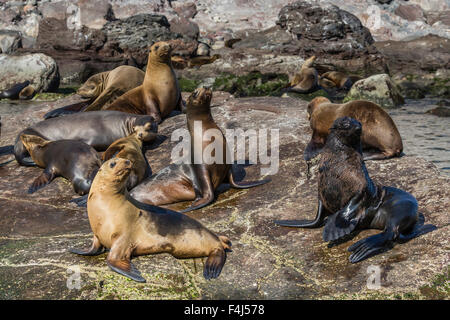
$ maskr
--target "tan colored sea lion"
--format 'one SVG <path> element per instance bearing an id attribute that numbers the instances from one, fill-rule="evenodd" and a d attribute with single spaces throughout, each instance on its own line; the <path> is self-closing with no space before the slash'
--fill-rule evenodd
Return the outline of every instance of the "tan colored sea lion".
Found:
<path id="1" fill-rule="evenodd" d="M 231 242 L 226 236 L 217 236 L 197 221 L 187 216 L 177 212 L 153 206 L 140 204 L 129 197 L 125 187 L 127 179 L 132 169 L 132 164 L 130 160 L 119 158 L 113 158 L 104 163 L 96 175 L 89 193 L 87 209 L 90 223 L 94 236 L 91 248 L 85 251 L 83 250 L 71 249 L 72 253 L 89 256 L 98 255 L 104 252 L 106 248 L 110 250 L 107 257 L 107 264 L 114 271 L 139 282 L 146 282 L 131 261 L 134 256 L 162 253 L 169 253 L 177 259 L 208 257 L 204 266 L 204 278 L 209 279 L 218 277 L 226 260 L 226 252 L 231 250 Z"/>
<path id="2" fill-rule="evenodd" d="M 326 89 L 330 89 L 334 88 L 341 89 L 350 90 L 354 82 L 355 82 L 363 78 L 356 76 L 349 76 L 342 72 L 336 71 L 330 71 L 321 75 L 319 79 L 319 84 L 322 88 Z"/>
<path id="3" fill-rule="evenodd" d="M 307 162 L 316 156 L 324 145 L 330 129 L 334 121 L 338 118 L 347 116 L 357 120 L 362 123 L 363 129 L 361 139 L 364 152 L 364 160 L 374 160 L 385 159 L 398 156 L 402 153 L 403 149 L 402 140 L 399 132 L 394 122 L 387 112 L 375 103 L 369 101 L 359 100 L 351 101 L 344 104 L 337 104 L 331 103 L 326 97 L 315 97 L 309 104 L 307 110 L 311 128 L 313 132 L 311 140 L 307 146 L 304 153 L 304 158 Z"/>
<path id="4" fill-rule="evenodd" d="M 186 109 L 187 125 L 191 138 L 191 164 L 170 165 L 151 177 L 146 179 L 131 191 L 130 195 L 138 201 L 154 205 L 161 205 L 194 200 L 193 204 L 182 212 L 186 212 L 204 207 L 213 202 L 215 198 L 215 191 L 221 183 L 228 181 L 233 188 L 249 188 L 269 182 L 269 180 L 241 183 L 236 182 L 233 174 L 232 165 L 227 163 L 226 158 L 228 151 L 225 137 L 212 118 L 210 106 L 212 95 L 212 89 L 198 88 L 189 96 Z M 209 164 L 202 158 L 203 152 L 211 142 L 204 134 L 208 129 L 212 129 L 219 134 L 213 138 L 220 139 L 222 149 L 222 157 Z M 196 140 L 202 146 L 196 150 L 194 146 Z M 199 129 L 195 130 L 196 121 L 201 127 L 201 134 Z M 196 158 L 201 159 L 200 163 L 196 163 Z M 200 156 L 194 154 L 199 151 Z"/>
<path id="5" fill-rule="evenodd" d="M 151 46 L 144 80 L 143 84 L 129 91 L 108 106 L 103 108 L 103 110 L 113 110 L 137 114 L 147 114 L 153 116 L 158 124 L 171 113 L 175 109 L 182 111 L 182 101 L 181 94 L 176 75 L 172 67 L 171 58 L 172 46 L 167 42 L 157 42 Z"/>
<path id="6" fill-rule="evenodd" d="M 303 63 L 299 71 L 293 78 L 290 83 L 290 87 L 286 89 L 286 91 L 300 93 L 305 94 L 310 93 L 319 89 L 318 84 L 318 74 L 315 68 L 312 67 L 313 64 L 316 58 L 315 56 L 312 56 Z"/>
<path id="7" fill-rule="evenodd" d="M 130 90 L 142 85 L 145 75 L 143 71 L 135 67 L 126 65 L 124 66 L 120 66 L 110 71 L 102 72 L 92 76 L 77 90 L 77 94 L 88 100 L 78 103 L 53 110 L 47 113 L 44 117 L 46 119 L 66 114 L 76 113 L 82 111 L 91 111 L 102 110 L 106 108 L 118 98 Z"/>
<path id="8" fill-rule="evenodd" d="M 36 93 L 36 92 L 33 86 L 29 85 L 28 86 L 22 89 L 19 94 L 19 99 L 22 100 L 28 100 L 33 98 Z"/>
<path id="9" fill-rule="evenodd" d="M 21 134 L 20 139 L 33 160 L 38 166 L 45 169 L 41 175 L 35 179 L 27 193 L 32 193 L 45 186 L 51 182 L 56 177 L 61 176 L 71 181 L 75 192 L 81 195 L 86 194 L 89 190 L 94 177 L 101 165 L 101 160 L 94 148 L 83 142 L 78 140 L 66 140 L 50 141 L 35 135 Z"/>

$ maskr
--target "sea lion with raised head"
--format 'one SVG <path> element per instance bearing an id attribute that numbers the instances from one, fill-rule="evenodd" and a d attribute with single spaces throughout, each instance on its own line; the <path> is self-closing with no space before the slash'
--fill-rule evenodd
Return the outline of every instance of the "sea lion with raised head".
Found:
<path id="1" fill-rule="evenodd" d="M 32 193 L 45 186 L 51 182 L 56 177 L 61 176 L 72 182 L 74 190 L 77 194 L 82 195 L 88 193 L 92 182 L 97 172 L 101 165 L 101 161 L 97 152 L 90 146 L 79 140 L 69 140 L 49 141 L 37 136 L 25 134 L 21 134 L 20 139 L 36 164 L 44 170 L 42 174 L 34 180 L 27 193 Z"/>
<path id="2" fill-rule="evenodd" d="M 172 66 L 171 59 L 172 46 L 167 42 L 156 42 L 151 46 L 143 84 L 129 91 L 120 97 L 111 104 L 103 108 L 103 110 L 113 110 L 136 114 L 145 114 L 153 116 L 158 124 L 173 111 L 176 110 L 183 111 L 183 104 L 181 96 L 181 92 L 175 72 Z"/>
<path id="3" fill-rule="evenodd" d="M 92 246 L 87 250 L 70 249 L 72 253 L 89 256 L 98 255 L 110 249 L 106 260 L 109 267 L 116 272 L 139 282 L 146 282 L 139 271 L 131 262 L 132 257 L 151 254 L 168 253 L 178 259 L 207 257 L 204 267 L 203 275 L 207 279 L 217 278 L 221 272 L 226 260 L 227 252 L 231 250 L 231 242 L 226 236 L 217 236 L 197 221 L 183 214 L 154 206 L 140 204 L 129 197 L 126 188 L 127 179 L 132 169 L 131 160 L 119 158 L 113 158 L 104 163 L 94 179 L 89 193 L 87 208 L 90 223 L 94 236 Z"/>
<path id="4" fill-rule="evenodd" d="M 305 94 L 311 93 L 315 91 L 319 90 L 318 81 L 318 74 L 316 69 L 312 67 L 313 64 L 316 58 L 315 56 L 312 56 L 303 63 L 299 71 L 293 78 L 290 82 L 290 86 L 283 91 Z"/>
<path id="5" fill-rule="evenodd" d="M 186 212 L 204 207 L 213 202 L 215 198 L 215 191 L 221 183 L 228 181 L 233 188 L 249 188 L 261 185 L 271 180 L 266 180 L 251 182 L 239 183 L 235 181 L 232 165 L 226 162 L 227 146 L 225 137 L 212 118 L 210 106 L 212 95 L 212 89 L 198 88 L 189 96 L 186 109 L 187 125 L 191 138 L 191 164 L 173 164 L 163 169 L 156 174 L 146 179 L 131 191 L 130 195 L 138 201 L 153 205 L 163 205 L 186 201 L 194 201 L 190 207 L 180 212 Z M 195 159 L 203 159 L 203 151 L 211 142 L 204 134 L 208 129 L 212 129 L 219 134 L 215 139 L 220 139 L 222 150 L 222 158 L 210 164 L 205 161 L 197 164 Z M 194 122 L 200 123 L 201 130 L 194 130 Z M 196 150 L 194 146 L 196 139 L 201 147 Z M 194 152 L 199 152 L 200 156 L 195 156 Z"/>
<path id="6" fill-rule="evenodd" d="M 364 160 L 377 160 L 400 156 L 403 150 L 402 139 L 398 130 L 394 122 L 387 112 L 375 103 L 369 101 L 359 100 L 352 101 L 342 104 L 337 104 L 331 103 L 326 97 L 315 97 L 308 105 L 307 110 L 310 126 L 313 131 L 311 140 L 308 144 L 304 152 L 304 160 L 309 161 L 319 154 L 326 141 L 330 129 L 336 119 L 345 116 L 351 117 L 362 123 L 363 129 L 361 139 L 364 152 Z"/>
<path id="7" fill-rule="evenodd" d="M 84 111 L 95 111 L 104 109 L 125 93 L 141 85 L 144 81 L 145 73 L 140 69 L 132 66 L 124 65 L 109 71 L 99 73 L 92 76 L 76 91 L 78 95 L 87 100 L 50 111 L 43 117 L 46 119 L 63 115 Z"/>
<path id="8" fill-rule="evenodd" d="M 353 252 L 350 257 L 350 262 L 355 263 L 387 250 L 396 242 L 404 242 L 435 229 L 432 225 L 423 225 L 424 221 L 423 215 L 419 214 L 417 200 L 410 194 L 397 188 L 381 186 L 371 180 L 363 160 L 361 142 L 362 124 L 356 120 L 348 117 L 343 117 L 336 120 L 333 124 L 322 152 L 319 164 L 318 195 L 318 207 L 316 217 L 314 221 L 300 220 L 287 220 L 275 221 L 275 223 L 282 226 L 306 228 L 318 228 L 324 225 L 323 236 L 324 241 L 332 241 L 341 240 L 348 235 L 364 229 L 381 229 L 382 233 L 363 239 L 352 245 L 348 250 Z"/>
<path id="9" fill-rule="evenodd" d="M 91 146 L 98 151 L 104 151 L 115 141 L 129 135 L 135 131 L 137 126 L 145 126 L 150 123 L 149 130 L 156 134 L 157 130 L 157 125 L 152 116 L 131 114 L 115 111 L 92 111 L 94 112 L 78 113 L 72 114 L 62 117 L 52 118 L 36 123 L 19 133 L 14 146 L 14 154 L 16 159 L 20 165 L 29 166 L 34 166 L 35 164 L 32 160 L 27 159 L 28 153 L 20 139 L 20 134 L 26 134 L 35 135 L 50 141 L 65 140 L 80 140 Z M 151 135 L 151 137 L 156 137 L 156 135 Z"/>

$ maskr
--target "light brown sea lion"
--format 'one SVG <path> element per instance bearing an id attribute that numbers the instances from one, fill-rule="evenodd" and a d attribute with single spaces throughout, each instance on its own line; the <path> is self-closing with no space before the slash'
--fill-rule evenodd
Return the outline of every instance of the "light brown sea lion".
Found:
<path id="1" fill-rule="evenodd" d="M 290 83 L 290 87 L 285 90 L 285 91 L 305 94 L 310 93 L 319 89 L 318 84 L 318 74 L 315 68 L 312 67 L 313 64 L 316 58 L 315 56 L 312 56 L 303 63 L 299 71 L 293 78 Z"/>
<path id="2" fill-rule="evenodd" d="M 361 100 L 350 101 L 344 104 L 337 104 L 331 103 L 326 97 L 315 97 L 309 104 L 307 109 L 308 117 L 313 134 L 311 140 L 307 146 L 304 153 L 304 158 L 307 162 L 316 156 L 324 145 L 330 129 L 334 121 L 338 118 L 345 116 L 353 118 L 362 123 L 363 129 L 361 139 L 364 152 L 364 160 L 374 160 L 385 159 L 398 156 L 402 153 L 403 149 L 402 140 L 399 132 L 394 122 L 387 112 L 382 108 L 373 102 Z"/>
<path id="3" fill-rule="evenodd" d="M 319 79 L 319 84 L 322 88 L 327 89 L 335 88 L 340 89 L 350 90 L 351 87 L 355 81 L 361 79 L 361 77 L 355 76 L 349 76 L 342 72 L 336 71 L 330 71 L 321 75 Z"/>
<path id="4" fill-rule="evenodd" d="M 92 76 L 77 90 L 77 94 L 89 101 L 82 102 L 67 106 L 50 111 L 43 117 L 46 119 L 66 114 L 76 113 L 82 111 L 92 111 L 101 110 L 105 108 L 115 101 L 119 97 L 131 90 L 141 85 L 144 81 L 145 73 L 140 69 L 132 66 L 124 65 L 109 71 L 99 73 Z"/>
<path id="5" fill-rule="evenodd" d="M 153 206 L 140 204 L 130 198 L 125 187 L 128 176 L 133 168 L 130 160 L 119 158 L 113 158 L 104 163 L 94 179 L 88 198 L 87 209 L 90 223 L 94 236 L 91 248 L 86 251 L 82 250 L 72 249 L 70 251 L 77 254 L 90 256 L 102 254 L 106 248 L 110 250 L 107 257 L 107 264 L 113 270 L 138 282 L 146 282 L 131 261 L 134 256 L 162 253 L 169 253 L 177 259 L 208 257 L 204 266 L 204 278 L 209 279 L 218 277 L 226 260 L 226 252 L 231 249 L 231 242 L 226 236 L 217 236 L 197 221 L 187 216 L 177 212 Z"/>
<path id="6" fill-rule="evenodd" d="M 215 198 L 215 191 L 221 183 L 228 181 L 233 188 L 249 188 L 269 182 L 269 180 L 241 183 L 236 182 L 233 174 L 232 165 L 226 162 L 227 146 L 225 137 L 212 118 L 210 106 L 212 95 L 212 89 L 198 88 L 189 96 L 186 109 L 187 125 L 191 138 L 191 162 L 187 164 L 172 164 L 151 177 L 146 179 L 131 191 L 130 195 L 138 201 L 154 205 L 161 205 L 194 200 L 193 204 L 182 212 L 186 212 L 204 207 L 213 202 Z M 208 165 L 203 157 L 203 151 L 211 142 L 203 133 L 209 129 L 214 129 L 220 136 L 215 136 L 215 139 L 220 139 L 223 148 L 221 158 Z M 201 124 L 201 133 L 194 129 L 194 121 Z M 194 144 L 197 139 L 201 147 L 195 151 Z M 202 163 L 196 163 L 195 159 L 200 159 Z M 199 152 L 200 156 L 193 154 Z"/>
<path id="7" fill-rule="evenodd" d="M 188 67 L 191 68 L 195 67 L 199 67 L 206 64 L 210 64 L 219 59 L 222 57 L 218 54 L 215 54 L 212 56 L 200 56 L 194 57 L 188 60 Z"/>
<path id="8" fill-rule="evenodd" d="M 27 193 L 32 193 L 45 186 L 51 182 L 56 177 L 61 176 L 71 181 L 75 192 L 80 195 L 86 194 L 89 190 L 94 177 L 101 165 L 101 160 L 95 149 L 83 142 L 78 140 L 68 140 L 50 141 L 38 136 L 26 134 L 21 134 L 20 139 L 35 163 L 40 167 L 45 169 L 41 175 L 35 179 Z"/>
<path id="9" fill-rule="evenodd" d="M 347 237 L 365 229 L 379 229 L 383 232 L 358 241 L 347 249 L 353 253 L 349 256 L 350 263 L 356 263 L 391 248 L 395 242 L 401 243 L 436 229 L 434 225 L 424 225 L 424 217 L 418 211 L 418 204 L 414 196 L 402 190 L 392 187 L 381 186 L 372 181 L 362 158 L 361 135 L 364 129 L 360 122 L 348 117 L 341 117 L 334 121 L 322 152 L 319 167 L 318 192 L 318 207 L 316 217 L 313 221 L 303 220 L 287 220 L 274 222 L 282 226 L 306 228 L 318 228 L 324 225 L 323 236 L 323 241 L 345 241 Z"/>
<path id="10" fill-rule="evenodd" d="M 103 110 L 113 110 L 137 114 L 147 114 L 153 116 L 155 120 L 159 123 L 171 113 L 175 109 L 182 111 L 182 101 L 181 94 L 176 75 L 172 67 L 171 58 L 172 46 L 167 42 L 157 42 L 151 46 L 145 75 L 143 84 L 129 91 L 120 97 L 108 106 L 103 108 Z"/>

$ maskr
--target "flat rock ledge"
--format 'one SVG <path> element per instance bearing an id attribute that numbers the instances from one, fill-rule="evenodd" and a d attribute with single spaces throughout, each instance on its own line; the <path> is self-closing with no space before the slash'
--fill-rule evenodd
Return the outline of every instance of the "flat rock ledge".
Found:
<path id="1" fill-rule="evenodd" d="M 379 232 L 374 230 L 361 232 L 356 238 L 346 243 L 330 248 L 322 241 L 321 230 L 303 230 L 278 227 L 272 221 L 276 219 L 313 218 L 317 203 L 317 175 L 308 181 L 302 154 L 311 133 L 306 117 L 306 102 L 290 98 L 266 97 L 236 99 L 225 93 L 214 92 L 213 116 L 221 128 L 263 129 L 279 129 L 279 171 L 269 184 L 246 190 L 224 189 L 213 205 L 189 214 L 218 234 L 228 235 L 233 244 L 233 252 L 228 254 L 227 262 L 219 278 L 210 282 L 202 278 L 203 259 L 178 260 L 167 254 L 139 257 L 133 260 L 148 282 L 139 284 L 110 271 L 105 262 L 106 256 L 82 257 L 69 254 L 66 249 L 73 247 L 87 247 L 91 240 L 91 232 L 86 211 L 67 202 L 75 196 L 69 183 L 60 177 L 47 187 L 31 195 L 27 195 L 27 188 L 42 169 L 20 167 L 14 161 L 0 169 L 0 299 L 412 299 L 448 299 L 449 231 L 449 202 L 450 178 L 442 175 L 434 165 L 420 158 L 407 156 L 386 161 L 369 161 L 367 165 L 372 178 L 383 184 L 405 189 L 418 199 L 420 212 L 426 217 L 426 222 L 437 225 L 437 230 L 357 264 L 349 264 L 347 248 L 357 240 Z M 20 130 L 37 121 L 49 110 L 75 101 L 77 97 L 73 96 L 54 103 L 45 102 L 5 106 L 0 105 L 3 127 L 0 146 L 11 144 Z M 159 133 L 168 137 L 158 148 L 146 153 L 154 173 L 169 163 L 171 149 L 176 144 L 169 139 L 173 130 L 185 126 L 185 115 L 180 114 L 165 120 L 160 127 Z M 367 285 L 372 268 L 380 268 L 380 289 L 369 289 Z M 245 168 L 247 180 L 261 179 L 260 168 L 265 165 L 256 164 Z M 79 289 L 73 271 L 80 270 Z M 186 207 L 187 203 L 171 206 L 177 210 Z"/>

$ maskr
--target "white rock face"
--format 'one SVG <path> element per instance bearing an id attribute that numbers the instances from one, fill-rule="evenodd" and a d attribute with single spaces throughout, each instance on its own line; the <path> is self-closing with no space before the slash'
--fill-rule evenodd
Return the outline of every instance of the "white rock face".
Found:
<path id="1" fill-rule="evenodd" d="M 57 88 L 59 84 L 59 74 L 57 65 L 53 58 L 38 52 L 37 54 L 30 54 L 19 56 L 12 56 L 5 54 L 0 54 L 0 90 L 4 90 L 9 88 L 14 84 L 23 82 L 29 80 L 32 86 L 35 88 L 36 92 L 43 92 Z"/>

